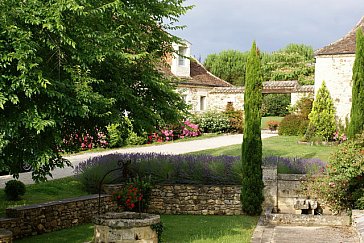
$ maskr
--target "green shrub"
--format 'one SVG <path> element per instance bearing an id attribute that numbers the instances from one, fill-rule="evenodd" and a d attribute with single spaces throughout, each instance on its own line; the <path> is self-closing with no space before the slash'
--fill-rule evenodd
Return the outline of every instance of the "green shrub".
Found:
<path id="1" fill-rule="evenodd" d="M 135 132 L 131 132 L 129 135 L 129 136 L 126 141 L 126 144 L 129 145 L 142 145 L 146 143 L 147 143 L 147 137 L 146 133 L 144 136 L 138 136 Z"/>
<path id="2" fill-rule="evenodd" d="M 307 139 L 316 138 L 320 139 L 324 141 L 328 141 L 333 139 L 333 135 L 336 130 L 335 109 L 333 101 L 327 88 L 324 81 L 321 86 L 317 93 L 315 100 L 314 99 L 312 110 L 309 116 L 310 123 L 309 126 L 314 128 L 312 129 L 313 133 L 313 137 L 306 136 Z"/>
<path id="3" fill-rule="evenodd" d="M 284 116 L 288 114 L 288 110 L 287 108 L 290 104 L 291 100 L 290 99 L 290 95 L 288 94 L 267 94 L 263 96 L 263 101 L 261 110 L 262 114 L 262 116 Z"/>
<path id="4" fill-rule="evenodd" d="M 229 131 L 230 125 L 229 117 L 224 113 L 222 112 L 213 111 L 209 111 L 204 113 L 197 116 L 193 122 L 199 124 L 199 128 L 205 133 L 224 133 Z"/>
<path id="5" fill-rule="evenodd" d="M 226 107 L 225 113 L 229 119 L 229 127 L 228 131 L 232 133 L 241 133 L 243 132 L 244 124 L 244 112 L 241 110 L 235 110 L 232 104 L 233 103 L 228 103 Z"/>
<path id="6" fill-rule="evenodd" d="M 279 127 L 278 131 L 279 135 L 296 136 L 303 136 L 305 133 L 307 129 L 309 121 L 305 119 L 302 116 L 294 114 L 290 114 L 286 116 L 285 116 L 279 125 Z"/>
<path id="7" fill-rule="evenodd" d="M 297 101 L 295 105 L 292 108 L 291 106 L 290 112 L 301 116 L 305 118 L 306 119 L 308 119 L 308 117 L 312 109 L 313 101 L 314 100 L 312 96 L 305 96 L 307 97 L 303 97 Z"/>
<path id="8" fill-rule="evenodd" d="M 356 137 L 356 139 L 350 140 L 339 145 L 337 150 L 330 158 L 327 168 L 327 172 L 316 177 L 312 177 L 307 183 L 305 187 L 307 195 L 321 199 L 332 208 L 333 212 L 338 213 L 353 208 L 364 209 L 363 199 L 364 195 L 363 193 L 364 183 L 364 132 L 361 135 Z"/>
<path id="9" fill-rule="evenodd" d="M 11 180 L 5 183 L 5 194 L 8 200 L 19 200 L 20 198 L 20 196 L 22 196 L 25 194 L 26 190 L 26 188 L 23 182 L 16 180 Z"/>

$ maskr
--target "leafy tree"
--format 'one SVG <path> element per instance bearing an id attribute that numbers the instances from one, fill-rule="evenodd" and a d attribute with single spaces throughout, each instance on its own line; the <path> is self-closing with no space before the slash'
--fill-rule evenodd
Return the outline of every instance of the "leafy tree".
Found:
<path id="1" fill-rule="evenodd" d="M 248 52 L 243 53 L 243 52 L 232 50 L 225 51 L 220 52 L 222 53 L 208 55 L 203 65 L 211 72 L 215 75 L 228 82 L 234 85 L 240 86 L 244 86 L 245 82 L 245 71 Z"/>
<path id="2" fill-rule="evenodd" d="M 160 1 L 156 0 L 141 1 L 84 0 L 80 1 L 66 0 L 35 0 L 29 1 L 1 0 L 0 5 L 0 100 L 0 170 L 7 169 L 17 177 L 20 163 L 26 162 L 34 166 L 33 179 L 44 180 L 46 175 L 50 175 L 52 169 L 70 164 L 61 157 L 60 152 L 73 152 L 79 150 L 80 144 L 85 136 L 96 142 L 98 137 L 108 124 L 120 123 L 125 110 L 130 112 L 129 117 L 136 131 L 151 130 L 157 123 L 174 121 L 179 118 L 184 110 L 183 102 L 169 81 L 156 69 L 156 62 L 172 50 L 170 43 L 180 41 L 166 31 L 180 27 L 172 25 L 191 7 L 183 7 L 183 0 Z"/>
<path id="3" fill-rule="evenodd" d="M 276 80 L 280 81 L 285 80 L 298 80 L 300 84 L 313 84 L 314 80 L 314 58 L 313 51 L 312 47 L 300 44 L 289 44 L 284 48 L 270 54 L 264 54 L 262 58 L 263 68 L 263 72 L 264 80 Z"/>
<path id="4" fill-rule="evenodd" d="M 245 116 L 244 125 L 244 131 L 242 149 L 242 173 L 243 177 L 242 181 L 241 200 L 243 211 L 249 215 L 258 215 L 261 213 L 262 209 L 261 205 L 264 199 L 263 190 L 264 185 L 262 179 L 262 152 L 261 129 L 261 115 L 260 111 L 262 102 L 262 79 L 261 66 L 259 52 L 254 41 L 248 58 L 246 72 L 246 82 L 244 100 L 244 112 Z"/>
<path id="5" fill-rule="evenodd" d="M 364 130 L 364 37 L 363 32 L 361 28 L 359 28 L 356 34 L 356 53 L 355 60 L 353 68 L 353 76 L 352 99 L 352 104 L 351 109 L 350 122 L 348 128 L 348 134 L 349 138 L 353 138 L 357 134 Z"/>
<path id="6" fill-rule="evenodd" d="M 312 136 L 318 137 L 326 141 L 331 140 L 336 129 L 335 112 L 333 101 L 324 81 L 321 86 L 317 93 L 316 98 L 313 103 L 312 111 L 309 115 L 310 124 L 308 130 L 310 130 L 310 134 L 312 131 Z"/>
<path id="7" fill-rule="evenodd" d="M 289 44 L 284 48 L 272 53 L 261 53 L 262 65 L 263 81 L 276 80 L 282 81 L 287 80 L 297 80 L 302 84 L 313 84 L 314 80 L 314 56 L 312 47 L 301 44 Z M 227 51 L 223 51 L 217 54 L 212 54 L 208 55 L 204 63 L 207 69 L 215 75 L 235 85 L 245 85 L 245 73 L 247 58 L 249 52 L 242 52 L 234 50 L 229 50 Z"/>

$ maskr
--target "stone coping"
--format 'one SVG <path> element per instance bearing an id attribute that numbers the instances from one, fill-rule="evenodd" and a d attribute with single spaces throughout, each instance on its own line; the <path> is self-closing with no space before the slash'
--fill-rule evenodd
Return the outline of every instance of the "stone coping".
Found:
<path id="1" fill-rule="evenodd" d="M 350 216 L 346 216 L 324 215 L 317 215 L 295 214 L 275 214 L 266 214 L 263 219 L 265 225 L 270 225 L 268 224 L 275 225 L 284 225 L 305 226 L 351 226 L 351 220 Z"/>
<path id="2" fill-rule="evenodd" d="M 129 212 L 109 212 L 99 216 L 94 217 L 94 223 L 97 225 L 107 226 L 111 228 L 124 228 L 143 227 L 148 226 L 159 223 L 160 221 L 160 217 L 159 215 L 143 213 Z"/>
<path id="3" fill-rule="evenodd" d="M 307 176 L 304 174 L 277 174 L 279 180 L 290 181 L 303 181 L 307 179 Z"/>
<path id="4" fill-rule="evenodd" d="M 27 205 L 23 206 L 12 207 L 5 209 L 8 210 L 12 210 L 17 211 L 28 210 L 38 208 L 46 207 L 64 204 L 67 203 L 74 203 L 82 201 L 86 201 L 91 199 L 98 199 L 99 197 L 97 194 L 92 194 L 94 195 L 89 195 L 72 198 L 59 200 L 57 201 L 52 201 L 43 203 Z M 111 195 L 104 194 L 103 193 L 100 197 L 101 198 L 111 197 L 109 196 Z"/>

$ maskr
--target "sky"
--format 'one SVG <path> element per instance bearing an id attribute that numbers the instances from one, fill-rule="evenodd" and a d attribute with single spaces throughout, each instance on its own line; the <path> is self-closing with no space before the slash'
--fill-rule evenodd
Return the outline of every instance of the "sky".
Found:
<path id="1" fill-rule="evenodd" d="M 253 40 L 257 41 L 257 46 L 263 51 L 272 52 L 284 47 L 288 44 L 293 43 L 311 45 L 315 50 L 325 46 L 343 37 L 356 25 L 364 14 L 364 0 L 187 0 L 185 5 L 195 5 L 195 7 L 180 18 L 179 25 L 186 25 L 185 29 L 176 31 L 172 33 L 192 43 L 191 54 L 196 57 L 204 59 L 209 54 L 218 53 L 224 50 L 235 50 L 246 51 L 250 49 Z"/>

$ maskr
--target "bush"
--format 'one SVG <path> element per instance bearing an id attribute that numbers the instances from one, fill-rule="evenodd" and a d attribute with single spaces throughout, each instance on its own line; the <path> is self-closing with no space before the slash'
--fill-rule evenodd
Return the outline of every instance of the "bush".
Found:
<path id="1" fill-rule="evenodd" d="M 204 133 L 224 133 L 229 131 L 230 123 L 229 118 L 226 114 L 222 112 L 213 111 L 209 111 L 199 115 L 195 118 L 195 123 L 199 124 L 200 127 Z"/>
<path id="2" fill-rule="evenodd" d="M 302 117 L 302 116 L 294 114 L 290 114 L 286 116 L 285 116 L 281 122 L 279 126 L 279 130 L 278 131 L 279 135 L 298 136 L 303 136 L 305 133 L 307 129 L 309 123 L 310 122 Z"/>
<path id="3" fill-rule="evenodd" d="M 308 119 L 308 117 L 312 110 L 313 102 L 313 97 L 309 96 L 305 96 L 307 97 L 303 97 L 297 101 L 295 105 L 290 109 L 291 113 L 293 113 L 301 116 L 305 119 Z"/>
<path id="4" fill-rule="evenodd" d="M 364 209 L 363 200 L 364 176 L 364 133 L 358 136 L 357 136 L 355 140 L 350 140 L 339 145 L 337 151 L 331 156 L 328 164 L 326 173 L 324 173 L 318 176 L 312 177 L 305 187 L 307 195 L 321 199 L 332 208 L 333 212 L 338 213 L 353 208 Z"/>
<path id="5" fill-rule="evenodd" d="M 274 156 L 268 156 L 264 158 L 263 159 L 263 164 L 266 165 L 277 165 L 279 174 L 309 174 L 311 175 L 324 172 L 326 169 L 326 163 L 317 158 L 286 158 Z"/>
<path id="6" fill-rule="evenodd" d="M 99 188 L 101 180 L 107 173 L 113 169 L 117 168 L 117 163 L 119 154 L 110 154 L 106 156 L 99 156 L 87 159 L 87 160 L 79 164 L 75 169 L 75 173 L 78 178 L 83 186 L 83 189 L 90 194 L 94 194 L 99 192 Z M 103 181 L 103 184 L 108 184 L 112 183 L 117 182 L 120 175 L 120 171 L 115 171 L 106 176 Z M 111 167 L 109 161 L 114 162 Z"/>
<path id="7" fill-rule="evenodd" d="M 288 94 L 267 94 L 263 96 L 262 109 L 261 107 L 262 116 L 284 116 L 288 114 L 288 110 L 287 107 L 289 107 L 291 101 L 290 99 L 290 95 Z"/>
<path id="8" fill-rule="evenodd" d="M 108 126 L 107 127 L 108 137 L 109 143 L 109 147 L 113 148 L 116 147 L 121 147 L 127 145 L 127 140 L 132 132 L 133 132 L 133 127 L 131 122 L 129 118 L 125 117 L 122 117 L 119 123 L 115 123 Z"/>
<path id="9" fill-rule="evenodd" d="M 112 199 L 116 202 L 117 206 L 125 211 L 145 212 L 149 205 L 150 198 L 152 186 L 151 187 L 150 179 L 147 178 L 141 179 L 138 177 L 131 179 L 126 183 L 124 184 L 123 188 L 119 191 L 112 193 Z"/>
<path id="10" fill-rule="evenodd" d="M 7 182 L 6 182 L 4 191 L 5 191 L 6 198 L 9 200 L 19 200 L 20 198 L 20 196 L 22 196 L 25 194 L 26 190 L 26 188 L 23 182 L 16 180 L 11 180 Z"/>
<path id="11" fill-rule="evenodd" d="M 123 169 L 112 174 L 114 183 L 120 183 L 127 180 L 127 177 L 136 177 L 143 178 L 150 177 L 152 183 L 167 183 L 190 184 L 241 184 L 241 168 L 240 157 L 236 156 L 220 156 L 198 155 L 169 155 L 152 153 L 142 154 L 137 153 L 135 154 L 112 154 L 93 158 L 81 163 L 76 167 L 75 172 L 85 187 L 92 185 L 97 187 L 98 181 L 93 179 L 92 175 L 101 171 L 108 171 L 118 167 L 118 161 L 131 161 L 126 169 L 127 173 L 122 173 Z"/>
<path id="12" fill-rule="evenodd" d="M 226 107 L 225 113 L 227 116 L 229 120 L 229 127 L 228 131 L 232 133 L 243 133 L 244 123 L 244 114 L 242 110 L 235 110 L 232 104 L 233 103 L 228 103 Z"/>
<path id="13" fill-rule="evenodd" d="M 280 122 L 278 121 L 271 120 L 267 122 L 268 127 L 270 131 L 276 131 L 278 129 Z"/>
<path id="14" fill-rule="evenodd" d="M 310 123 L 309 124 L 310 127 L 313 127 L 312 132 L 313 130 L 313 136 L 306 136 L 306 139 L 311 140 L 312 137 L 320 139 L 324 141 L 332 141 L 333 135 L 336 130 L 335 109 L 333 101 L 327 88 L 324 81 L 321 86 L 316 95 L 316 99 L 314 100 L 312 110 L 309 116 Z"/>

